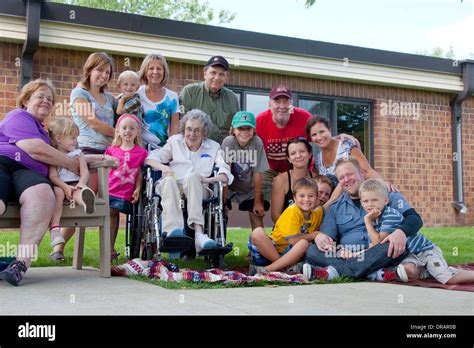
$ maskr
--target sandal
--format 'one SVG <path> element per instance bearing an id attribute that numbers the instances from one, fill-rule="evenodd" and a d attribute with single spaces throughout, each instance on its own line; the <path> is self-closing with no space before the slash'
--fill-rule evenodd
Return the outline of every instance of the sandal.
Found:
<path id="1" fill-rule="evenodd" d="M 55 252 L 54 252 L 49 255 L 49 259 L 53 261 L 56 261 L 61 262 L 65 260 L 65 259 L 64 255 L 62 251 L 57 251 Z"/>

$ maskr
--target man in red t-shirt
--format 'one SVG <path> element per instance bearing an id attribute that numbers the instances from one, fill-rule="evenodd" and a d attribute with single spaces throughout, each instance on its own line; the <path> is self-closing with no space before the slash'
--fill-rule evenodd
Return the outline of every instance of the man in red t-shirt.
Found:
<path id="1" fill-rule="evenodd" d="M 302 137 L 306 138 L 305 130 L 306 124 L 311 115 L 307 110 L 292 106 L 292 94 L 288 87 L 283 85 L 279 85 L 272 88 L 270 94 L 269 109 L 259 114 L 256 119 L 256 133 L 262 140 L 264 144 L 264 149 L 269 163 L 270 169 L 262 174 L 262 190 L 265 197 L 269 199 L 271 192 L 272 179 L 279 173 L 287 171 L 290 168 L 286 158 L 285 150 L 289 139 L 297 137 Z"/>

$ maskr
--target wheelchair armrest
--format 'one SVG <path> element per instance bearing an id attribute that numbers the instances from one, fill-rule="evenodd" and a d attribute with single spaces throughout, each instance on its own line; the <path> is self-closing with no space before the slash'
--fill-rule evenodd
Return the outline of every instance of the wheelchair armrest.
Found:
<path id="1" fill-rule="evenodd" d="M 89 169 L 92 170 L 100 168 L 113 168 L 115 165 L 114 161 L 108 160 L 103 160 L 105 161 L 100 161 L 94 162 L 89 164 Z"/>

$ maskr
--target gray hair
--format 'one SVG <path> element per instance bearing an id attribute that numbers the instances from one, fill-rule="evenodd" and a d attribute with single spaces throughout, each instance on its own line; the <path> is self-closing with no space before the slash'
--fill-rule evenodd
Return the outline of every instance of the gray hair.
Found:
<path id="1" fill-rule="evenodd" d="M 179 132 L 184 135 L 185 126 L 188 120 L 197 120 L 202 123 L 203 127 L 203 137 L 207 137 L 213 130 L 214 125 L 213 124 L 210 118 L 204 111 L 197 109 L 193 109 L 189 111 L 180 119 L 179 130 Z"/>

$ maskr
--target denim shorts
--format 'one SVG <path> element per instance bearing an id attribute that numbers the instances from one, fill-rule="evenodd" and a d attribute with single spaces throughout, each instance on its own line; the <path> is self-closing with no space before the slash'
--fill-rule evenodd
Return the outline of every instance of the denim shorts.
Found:
<path id="1" fill-rule="evenodd" d="M 253 244 L 249 235 L 248 244 L 248 248 L 251 254 L 252 261 L 251 261 L 253 265 L 260 266 L 266 266 L 272 263 L 271 261 L 266 258 L 262 255 L 260 253 L 256 245 Z M 282 253 L 280 253 L 280 256 L 282 256 L 288 252 L 292 247 L 292 246 L 293 245 L 289 244 L 288 245 Z M 272 242 L 276 249 L 276 244 L 272 239 Z"/>
<path id="2" fill-rule="evenodd" d="M 128 214 L 132 214 L 133 212 L 133 207 L 132 203 L 128 201 L 121 198 L 116 197 L 109 195 L 109 207 L 112 208 L 119 210 L 121 213 Z"/>

